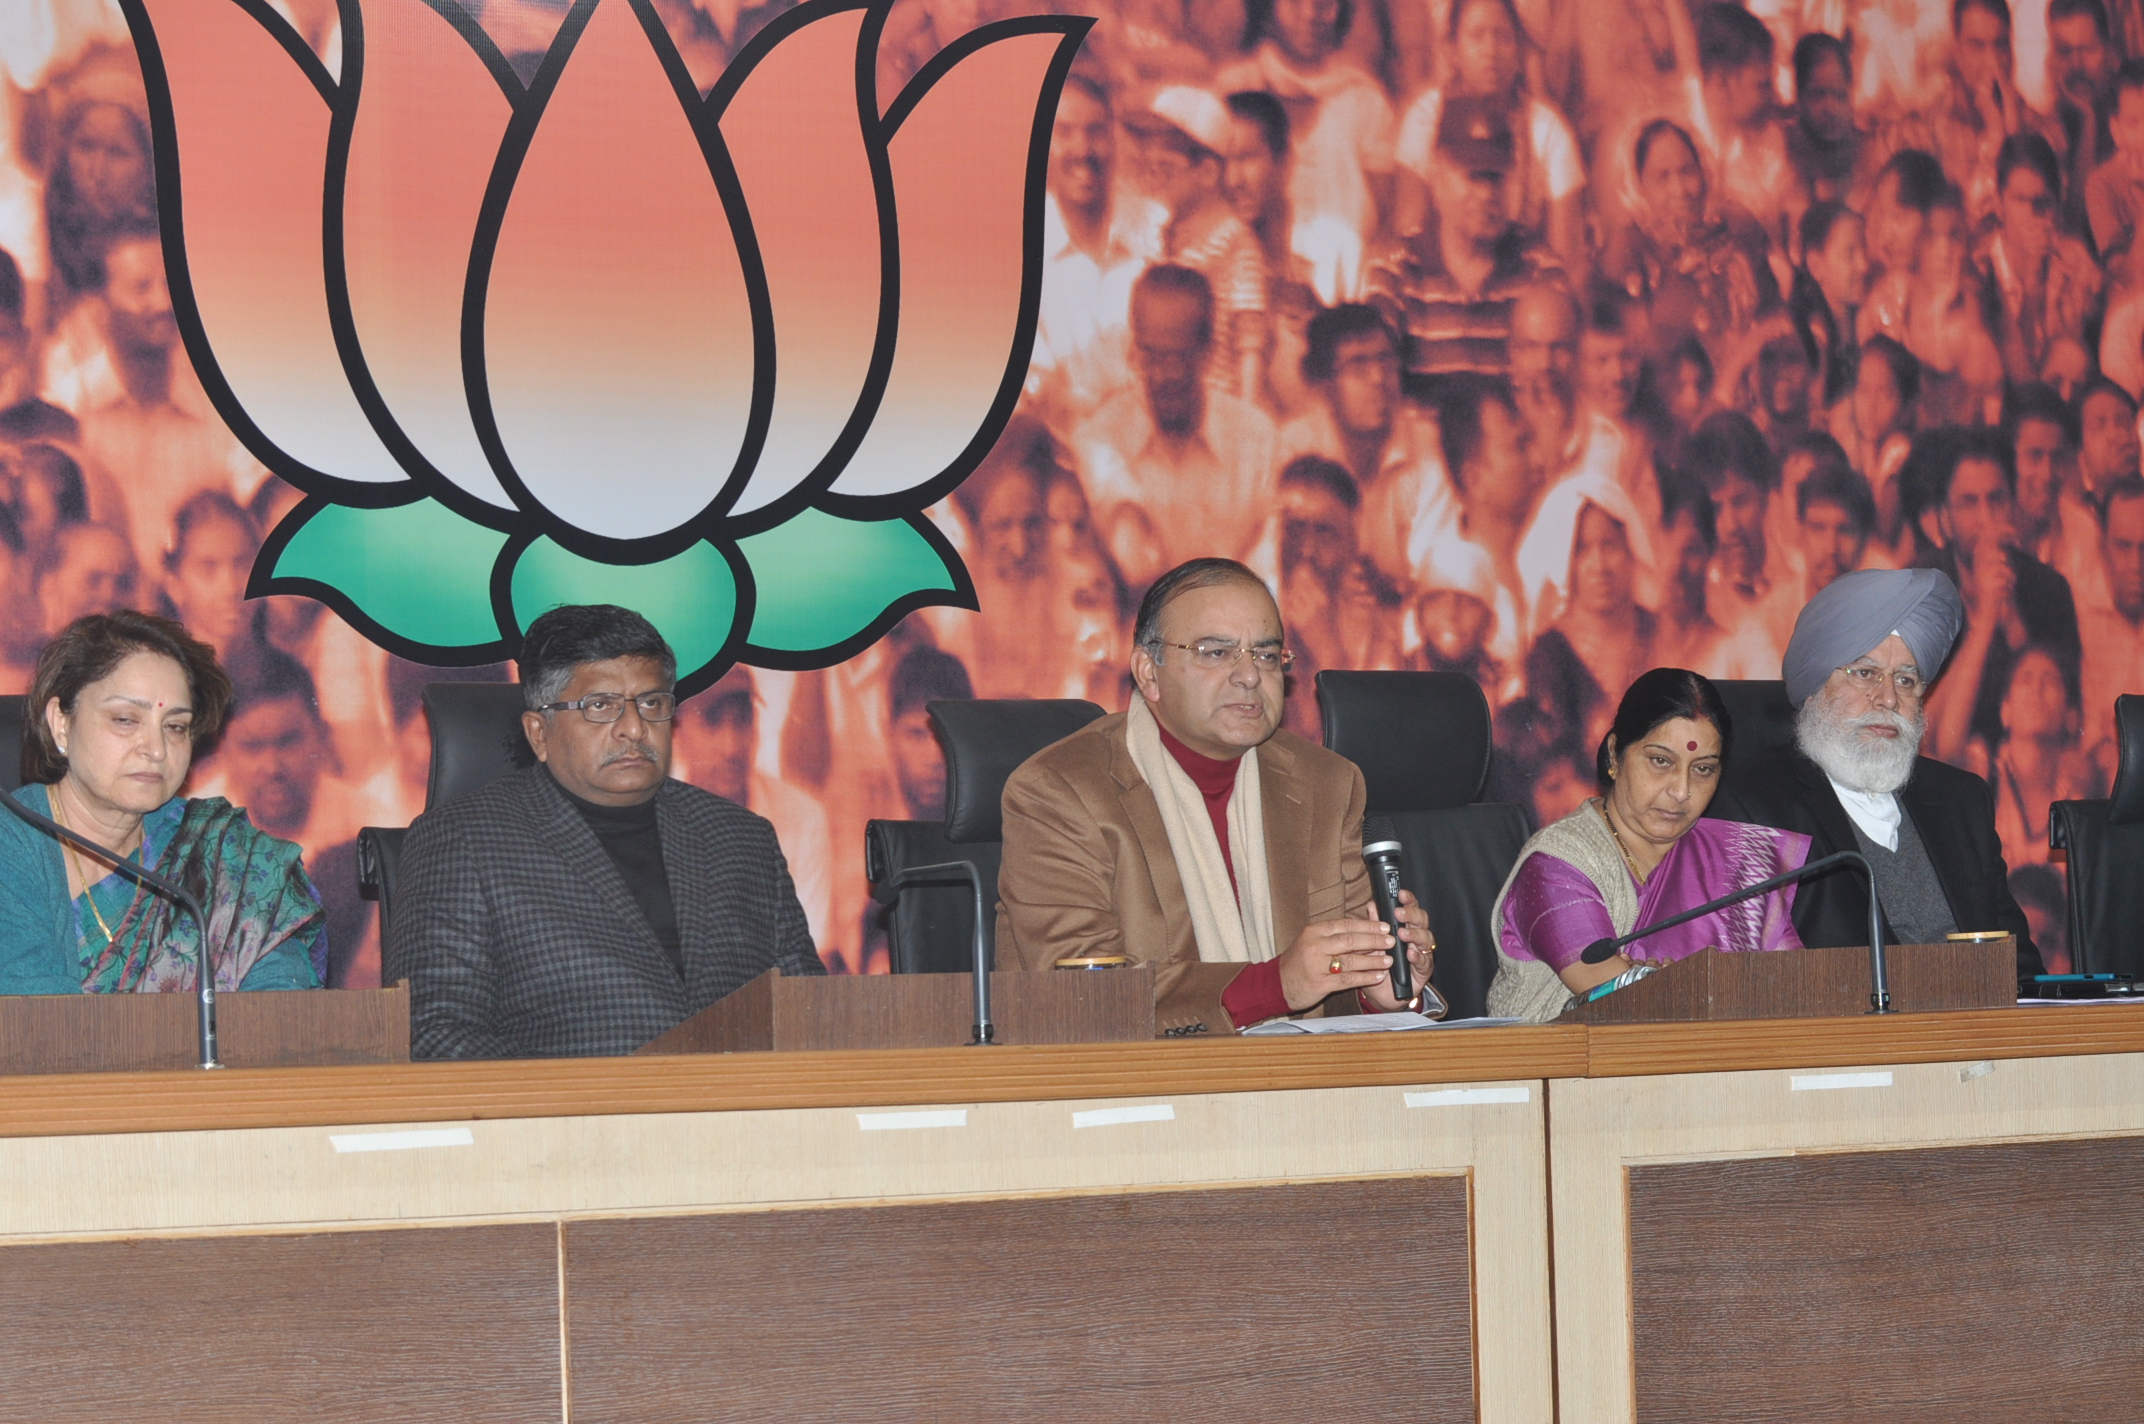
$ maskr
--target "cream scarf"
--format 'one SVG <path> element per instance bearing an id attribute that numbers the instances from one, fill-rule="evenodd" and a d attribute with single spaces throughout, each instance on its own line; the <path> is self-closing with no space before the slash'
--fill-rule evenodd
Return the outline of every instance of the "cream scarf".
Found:
<path id="1" fill-rule="evenodd" d="M 1230 860 L 1235 868 L 1238 891 L 1234 894 L 1206 804 L 1197 786 L 1161 742 L 1159 726 L 1143 697 L 1134 692 L 1126 717 L 1127 742 L 1132 761 L 1154 795 L 1186 896 L 1201 962 L 1259 963 L 1275 957 L 1272 902 L 1263 823 L 1259 760 L 1255 750 L 1241 757 L 1227 814 Z"/>
<path id="2" fill-rule="evenodd" d="M 1539 1023 L 1558 1018 L 1576 998 L 1552 968 L 1539 960 L 1515 960 L 1504 951 L 1502 940 L 1505 902 L 1521 866 L 1536 852 L 1558 857 L 1578 869 L 1601 891 L 1614 933 L 1627 934 L 1637 923 L 1639 898 L 1621 851 L 1596 801 L 1589 801 L 1528 839 L 1494 904 L 1490 931 L 1499 964 L 1487 996 L 1488 1014 Z"/>

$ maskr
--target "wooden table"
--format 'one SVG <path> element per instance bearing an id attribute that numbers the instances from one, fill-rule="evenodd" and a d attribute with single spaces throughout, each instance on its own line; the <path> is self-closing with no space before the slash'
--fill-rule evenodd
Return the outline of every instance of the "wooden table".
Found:
<path id="1" fill-rule="evenodd" d="M 0 1393 L 8 1418 L 546 1420 L 838 1420 L 1399 1419 L 1511 1421 L 2125 1418 L 2137 1255 L 2125 1219 L 2144 1177 L 2144 1012 L 2121 1006 L 1774 1023 L 1486 1030 L 1340 1038 L 60 1076 L 0 1080 Z"/>
<path id="2" fill-rule="evenodd" d="M 1552 1412 L 1543 1080 L 1584 1071 L 1582 1031 L 1534 1030 L 1306 1039 L 51 1077 L 0 1082 L 0 1318 L 10 1322 L 0 1360 L 0 1414 L 38 1418 L 515 1420 L 660 1420 L 1235 1420 L 1313 1415 L 1532 1422 Z"/>

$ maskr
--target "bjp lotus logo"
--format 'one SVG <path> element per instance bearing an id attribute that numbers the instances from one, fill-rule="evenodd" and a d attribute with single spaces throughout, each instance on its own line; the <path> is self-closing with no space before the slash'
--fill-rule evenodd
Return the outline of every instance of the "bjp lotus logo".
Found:
<path id="1" fill-rule="evenodd" d="M 152 95 L 168 264 L 187 347 L 218 409 L 258 458 L 309 495 L 267 540 L 250 591 L 312 594 L 394 651 L 439 664 L 499 659 L 533 615 L 560 602 L 611 601 L 638 607 L 668 635 L 691 692 L 740 659 L 771 667 L 826 666 L 862 648 L 913 607 L 974 601 L 967 570 L 922 514 L 982 459 L 1016 401 L 1035 326 L 1043 165 L 1057 94 L 1088 20 L 1044 16 L 985 26 L 948 48 L 888 103 L 875 93 L 875 57 L 887 0 L 812 0 L 769 25 L 703 98 L 647 0 L 577 0 L 528 83 L 452 0 L 343 0 L 341 73 L 331 73 L 266 6 L 230 0 L 124 0 Z"/>

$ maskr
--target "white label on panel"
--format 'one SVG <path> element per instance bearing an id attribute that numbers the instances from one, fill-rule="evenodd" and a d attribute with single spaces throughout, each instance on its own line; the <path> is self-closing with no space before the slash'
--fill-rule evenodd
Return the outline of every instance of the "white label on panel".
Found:
<path id="1" fill-rule="evenodd" d="M 1077 1129 L 1145 1122 L 1174 1121 L 1173 1106 L 1165 1103 L 1139 1106 L 1080 1111 L 1073 1113 L 1073 1126 Z"/>
<path id="2" fill-rule="evenodd" d="M 865 1131 L 937 1128 L 958 1128 L 967 1126 L 967 1111 L 962 1109 L 899 1112 L 861 1113 L 856 1114 L 860 1129 Z"/>
<path id="3" fill-rule="evenodd" d="M 331 1135 L 330 1140 L 337 1153 L 387 1151 L 474 1145 L 470 1129 L 464 1128 L 409 1130 L 355 1134 Z"/>
<path id="4" fill-rule="evenodd" d="M 1887 1071 L 1797 1075 L 1791 1077 L 1791 1091 L 1820 1091 L 1824 1090 L 1889 1087 L 1893 1085 L 1893 1073 Z"/>
<path id="5" fill-rule="evenodd" d="M 1960 1069 L 1959 1076 L 1961 1082 L 1969 1082 L 1992 1074 L 1995 1070 L 1994 1062 L 1983 1060 L 1968 1065 Z"/>
<path id="6" fill-rule="evenodd" d="M 1449 1089 L 1405 1093 L 1405 1103 L 1408 1108 L 1445 1107 L 1497 1104 L 1522 1104 L 1531 1102 L 1531 1091 L 1528 1085 L 1483 1088 Z"/>

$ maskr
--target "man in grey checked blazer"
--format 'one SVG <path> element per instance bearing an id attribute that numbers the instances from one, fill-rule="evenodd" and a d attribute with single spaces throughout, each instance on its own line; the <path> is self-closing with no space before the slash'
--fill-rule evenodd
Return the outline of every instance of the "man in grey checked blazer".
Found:
<path id="1" fill-rule="evenodd" d="M 669 778 L 675 658 L 651 624 L 629 610 L 601 605 L 555 608 L 530 625 L 519 663 L 529 709 L 522 721 L 539 763 L 435 808 L 413 823 L 404 850 L 393 929 L 399 963 L 387 969 L 411 979 L 413 1056 L 420 1059 L 627 1054 L 774 966 L 786 974 L 824 973 L 771 824 L 738 805 Z"/>

